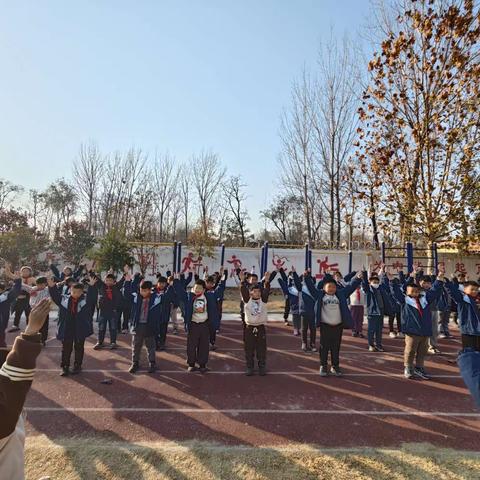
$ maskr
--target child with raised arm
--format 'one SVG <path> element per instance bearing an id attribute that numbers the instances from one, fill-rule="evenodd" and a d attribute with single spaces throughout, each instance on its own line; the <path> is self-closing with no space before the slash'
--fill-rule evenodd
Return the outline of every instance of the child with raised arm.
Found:
<path id="1" fill-rule="evenodd" d="M 200 279 L 196 279 L 191 291 L 186 291 L 183 283 L 181 282 L 179 274 L 176 274 L 173 285 L 177 296 L 180 302 L 187 332 L 187 371 L 192 372 L 199 371 L 204 374 L 209 370 L 207 366 L 209 357 L 209 347 L 210 329 L 209 325 L 211 321 L 210 317 L 213 312 L 215 298 L 211 295 L 207 297 L 205 292 L 206 286 L 205 281 Z"/>
<path id="2" fill-rule="evenodd" d="M 25 315 L 27 325 L 28 323 L 28 317 L 30 312 L 29 295 L 29 287 L 33 286 L 35 280 L 32 278 L 33 272 L 32 268 L 28 266 L 22 266 L 20 270 L 20 276 L 22 280 L 22 287 L 15 300 L 14 305 L 14 317 L 13 326 L 7 332 L 15 332 L 20 330 L 20 320 L 23 312 Z M 5 270 L 6 275 L 13 279 L 11 269 L 9 268 Z"/>
<path id="3" fill-rule="evenodd" d="M 99 278 L 96 283 L 98 291 L 98 305 L 99 313 L 97 318 L 98 326 L 98 340 L 93 349 L 98 350 L 103 348 L 107 327 L 108 325 L 110 340 L 110 349 L 117 349 L 117 328 L 118 318 L 123 301 L 122 293 L 116 284 L 116 276 L 112 273 L 108 273 L 103 281 Z"/>
<path id="4" fill-rule="evenodd" d="M 209 303 L 209 321 L 210 319 L 209 328 L 210 332 L 209 334 L 210 350 L 214 352 L 217 348 L 216 343 L 216 331 L 220 328 L 221 312 L 221 303 L 223 300 L 224 293 L 228 276 L 228 271 L 221 268 L 223 275 L 221 279 L 219 277 L 217 282 L 217 276 L 207 275 L 205 279 L 205 294 Z"/>
<path id="5" fill-rule="evenodd" d="M 430 378 L 424 368 L 425 357 L 428 351 L 428 346 L 429 338 L 432 334 L 432 323 L 430 306 L 432 302 L 439 298 L 443 287 L 444 273 L 439 273 L 432 287 L 421 294 L 421 289 L 416 283 L 407 283 L 405 293 L 401 290 L 399 279 L 393 279 L 391 283 L 392 293 L 401 306 L 402 331 L 405 336 L 404 365 L 404 375 L 407 379 L 411 379 L 415 377 L 428 380 Z"/>
<path id="6" fill-rule="evenodd" d="M 263 287 L 259 284 L 248 285 L 242 272 L 240 275 L 240 290 L 242 299 L 244 303 L 245 322 L 244 335 L 244 343 L 246 362 L 246 375 L 250 376 L 254 374 L 254 362 L 256 354 L 258 365 L 258 371 L 260 376 L 266 375 L 266 356 L 267 352 L 266 333 L 266 326 L 268 318 L 267 305 L 268 299 L 270 292 L 270 273 L 266 272 L 264 278 L 264 283 Z"/>
<path id="7" fill-rule="evenodd" d="M 293 334 L 296 336 L 300 335 L 301 321 L 300 299 L 301 291 L 298 290 L 293 281 L 293 273 L 294 267 L 292 265 L 292 272 L 288 278 L 285 272 L 281 267 L 279 270 L 280 277 L 278 281 L 287 303 L 288 301 L 288 311 L 292 314 L 293 326 Z"/>
<path id="8" fill-rule="evenodd" d="M 350 311 L 348 307 L 348 298 L 360 285 L 363 276 L 363 272 L 359 272 L 350 282 L 340 289 L 337 288 L 337 284 L 331 275 L 326 274 L 316 288 L 311 277 L 307 275 L 305 278 L 306 285 L 310 293 L 315 299 L 315 306 L 316 324 L 320 329 L 320 376 L 325 377 L 331 373 L 338 377 L 343 375 L 340 366 L 340 347 L 344 328 L 352 328 L 352 320 Z M 328 360 L 329 352 L 331 359 L 331 370 L 328 369 Z"/>
<path id="9" fill-rule="evenodd" d="M 458 323 L 460 330 L 463 349 L 471 349 L 480 352 L 480 310 L 476 301 L 479 293 L 479 284 L 474 281 L 467 281 L 463 283 L 462 290 L 457 282 L 445 281 L 445 287 L 452 299 L 457 304 Z"/>
<path id="10" fill-rule="evenodd" d="M 80 373 L 82 366 L 84 354 L 84 344 L 87 337 L 93 334 L 93 313 L 97 298 L 96 278 L 90 277 L 88 289 L 85 295 L 83 283 L 75 283 L 72 287 L 69 294 L 61 294 L 55 282 L 51 277 L 48 281 L 50 297 L 59 309 L 58 318 L 57 333 L 56 338 L 62 342 L 61 376 L 67 376 L 71 373 L 76 374 Z M 74 349 L 74 366 L 73 371 L 70 371 L 70 363 L 72 351 Z"/>
<path id="11" fill-rule="evenodd" d="M 0 348 L 6 347 L 6 338 L 5 333 L 8 323 L 10 316 L 10 312 L 11 306 L 20 292 L 22 287 L 22 280 L 19 273 L 16 275 L 14 275 L 15 279 L 13 285 L 9 289 L 6 284 L 0 281 Z"/>

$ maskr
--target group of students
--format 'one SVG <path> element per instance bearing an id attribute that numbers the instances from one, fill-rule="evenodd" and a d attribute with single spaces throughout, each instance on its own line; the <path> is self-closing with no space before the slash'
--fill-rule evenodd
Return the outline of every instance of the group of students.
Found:
<path id="1" fill-rule="evenodd" d="M 382 336 L 384 316 L 389 316 L 390 336 L 405 338 L 404 373 L 406 378 L 429 378 L 424 366 L 427 351 L 438 352 L 436 341 L 439 327 L 444 336 L 449 336 L 448 322 L 439 321 L 440 316 L 454 301 L 464 350 L 480 351 L 480 316 L 477 301 L 479 283 L 455 277 L 448 281 L 443 274 L 428 276 L 419 271 L 393 278 L 382 267 L 379 273 L 353 272 L 343 278 L 339 272 L 327 273 L 318 283 L 308 269 L 300 276 L 293 266 L 288 274 L 284 269 L 265 274 L 260 280 L 255 273 L 237 270 L 237 282 L 241 299 L 240 312 L 243 324 L 246 376 L 252 376 L 255 371 L 255 358 L 260 376 L 266 375 L 268 299 L 273 279 L 279 274 L 278 281 L 287 301 L 292 316 L 295 335 L 301 336 L 301 349 L 306 353 L 317 351 L 316 333 L 320 332 L 319 352 L 321 376 L 341 376 L 340 349 L 344 329 L 352 329 L 352 335 L 363 337 L 362 328 L 365 307 L 368 321 L 368 349 L 372 352 L 383 352 Z M 21 312 L 25 312 L 27 320 L 30 309 L 47 297 L 58 306 L 57 337 L 62 343 L 61 375 L 78 374 L 82 368 L 85 339 L 94 333 L 93 324 L 96 313 L 98 324 L 98 339 L 93 349 L 117 348 L 117 333 L 132 333 L 132 362 L 129 370 L 132 374 L 139 370 L 141 350 L 145 344 L 149 362 L 148 373 L 156 371 L 156 351 L 165 349 L 168 324 L 172 322 L 174 334 L 179 332 L 179 309 L 187 336 L 187 368 L 189 372 L 208 372 L 209 350 L 215 350 L 216 334 L 220 326 L 227 272 L 223 267 L 212 275 L 205 271 L 203 280 L 196 275 L 192 286 L 193 274 L 159 275 L 155 284 L 126 267 L 120 280 L 111 271 L 102 278 L 92 270 L 85 273 L 66 266 L 61 273 L 53 264 L 50 278 L 43 276 L 33 279 L 31 267 L 23 267 L 16 276 L 6 267 L 6 274 L 13 282 L 11 289 L 0 283 L 0 347 L 5 345 L 5 333 L 11 309 L 15 312 L 14 324 L 8 331 L 18 330 Z M 45 344 L 48 332 L 48 314 L 41 330 L 41 342 Z M 74 355 L 73 370 L 69 369 L 73 351 Z M 105 343 L 108 328 L 109 344 Z M 397 319 L 397 332 L 393 329 Z"/>
<path id="2" fill-rule="evenodd" d="M 327 376 L 331 373 L 337 376 L 341 375 L 340 362 L 340 346 L 344 328 L 352 329 L 352 336 L 363 338 L 363 323 L 366 308 L 368 348 L 369 352 L 384 352 L 382 341 L 384 315 L 389 317 L 390 338 L 405 338 L 404 359 L 404 376 L 409 379 L 415 378 L 430 379 L 424 368 L 426 353 L 440 353 L 438 346 L 438 337 L 451 338 L 448 326 L 450 309 L 454 307 L 454 321 L 458 323 L 461 334 L 463 352 L 480 351 L 480 335 L 479 282 L 467 281 L 464 275 L 454 276 L 449 281 L 442 272 L 435 275 L 428 275 L 416 270 L 405 276 L 401 271 L 396 279 L 382 266 L 379 273 L 353 272 L 344 278 L 339 272 L 328 274 L 317 283 L 308 270 L 300 277 L 293 267 L 288 275 L 282 269 L 278 280 L 287 302 L 284 318 L 288 323 L 288 313 L 292 315 L 294 335 L 302 335 L 301 349 L 307 352 L 316 351 L 315 335 L 317 326 L 320 330 L 320 376 Z M 331 356 L 331 369 L 328 365 L 329 351 Z M 394 326 L 395 319 L 397 323 L 396 332 Z"/>

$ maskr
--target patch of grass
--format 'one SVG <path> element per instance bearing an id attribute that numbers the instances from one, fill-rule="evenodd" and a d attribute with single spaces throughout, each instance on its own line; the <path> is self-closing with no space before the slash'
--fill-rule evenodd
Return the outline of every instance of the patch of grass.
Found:
<path id="1" fill-rule="evenodd" d="M 312 446 L 291 444 L 287 447 L 274 447 L 226 446 L 197 442 L 171 443 L 142 443 L 108 442 L 87 438 L 58 439 L 54 442 L 43 436 L 29 437 L 26 443 L 26 480 L 37 480 L 42 476 L 48 476 L 53 480 L 127 480 L 203 480 L 207 479 L 244 480 L 263 480 L 267 479 L 284 480 L 358 480 L 362 479 L 387 480 L 467 480 L 480 478 L 480 454 L 468 452 L 437 448 L 426 444 L 406 444 L 397 449 L 377 448 L 347 449 L 322 449 Z"/>

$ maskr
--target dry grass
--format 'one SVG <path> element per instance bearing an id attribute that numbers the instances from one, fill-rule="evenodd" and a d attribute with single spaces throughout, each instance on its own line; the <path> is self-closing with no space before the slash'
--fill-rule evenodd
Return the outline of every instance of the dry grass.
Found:
<path id="1" fill-rule="evenodd" d="M 308 480 L 312 479 L 353 480 L 361 479 L 388 480 L 464 480 L 480 478 L 480 454 L 443 449 L 423 444 L 409 444 L 397 449 L 319 449 L 312 446 L 294 445 L 282 448 L 264 447 L 229 447 L 196 442 L 178 444 L 172 443 L 128 443 L 97 441 L 93 439 L 76 439 L 58 440 L 54 443 L 45 437 L 29 437 L 26 446 L 26 480 L 37 480 L 43 476 L 49 476 L 51 480 L 168 480 L 224 479 L 233 480 Z"/>
<path id="2" fill-rule="evenodd" d="M 225 291 L 223 306 L 223 312 L 228 313 L 239 313 L 240 294 L 238 288 L 227 288 Z M 268 309 L 269 313 L 283 313 L 284 309 L 285 300 L 283 294 L 280 289 L 272 289 L 269 300 L 268 305 Z"/>

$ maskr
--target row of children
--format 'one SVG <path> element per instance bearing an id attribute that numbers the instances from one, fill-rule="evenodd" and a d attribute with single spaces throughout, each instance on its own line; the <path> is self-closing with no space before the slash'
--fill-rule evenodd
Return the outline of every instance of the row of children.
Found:
<path id="1" fill-rule="evenodd" d="M 164 349 L 168 321 L 176 317 L 172 313 L 180 305 L 188 334 L 187 347 L 188 371 L 207 371 L 209 343 L 214 344 L 221 317 L 221 305 L 226 279 L 226 271 L 221 279 L 219 273 L 204 280 L 197 278 L 191 290 L 187 292 L 189 279 L 181 276 L 167 278 L 159 276 L 156 285 L 141 278 L 139 274 L 132 276 L 127 268 L 118 283 L 112 273 L 107 274 L 103 281 L 91 271 L 83 283 L 79 282 L 68 267 L 47 281 L 47 291 L 44 277 L 37 278 L 32 289 L 31 269 L 23 267 L 11 290 L 2 294 L 2 298 L 13 299 L 24 287 L 31 298 L 50 296 L 60 309 L 57 336 L 64 344 L 62 355 L 62 375 L 68 375 L 72 349 L 75 349 L 74 373 L 80 372 L 83 356 L 83 345 L 86 337 L 93 333 L 93 315 L 97 306 L 99 328 L 96 349 L 103 348 L 107 325 L 110 331 L 110 348 L 116 348 L 116 328 L 123 313 L 123 326 L 127 315 L 132 334 L 132 374 L 138 370 L 140 353 L 143 343 L 147 348 L 150 365 L 149 371 L 155 371 L 155 348 Z M 434 280 L 417 272 L 393 280 L 383 267 L 379 275 L 373 274 L 368 277 L 367 272 L 353 273 L 345 279 L 335 278 L 328 274 L 317 283 L 308 270 L 300 277 L 292 267 L 289 278 L 281 268 L 279 282 L 290 301 L 290 307 L 296 328 L 302 330 L 302 348 L 306 351 L 316 351 L 316 329 L 320 329 L 320 375 L 341 375 L 339 355 L 343 329 L 353 327 L 354 333 L 360 328 L 356 305 L 347 306 L 352 297 L 357 299 L 360 289 L 366 297 L 369 350 L 383 352 L 382 331 L 384 314 L 398 313 L 401 320 L 400 330 L 405 336 L 405 377 L 429 378 L 424 369 L 424 361 L 432 331 L 432 315 L 446 291 L 457 304 L 463 347 L 479 349 L 480 329 L 475 298 L 478 293 L 478 283 L 472 282 L 444 281 L 444 275 L 440 273 Z M 260 282 L 257 275 L 237 271 L 241 295 L 247 375 L 253 375 L 255 354 L 261 375 L 266 373 L 266 341 L 267 305 L 271 282 L 277 272 L 268 273 Z M 332 368 L 327 367 L 330 353 Z"/>
<path id="2" fill-rule="evenodd" d="M 332 356 L 332 372 L 339 376 L 339 350 L 343 328 L 352 328 L 353 336 L 361 336 L 365 305 L 368 319 L 368 350 L 383 352 L 382 337 L 384 316 L 388 314 L 391 337 L 405 338 L 404 373 L 407 378 L 419 377 L 425 379 L 429 378 L 424 368 L 426 352 L 439 353 L 437 340 L 439 330 L 446 339 L 451 337 L 448 328 L 448 308 L 454 301 L 464 349 L 480 350 L 480 321 L 478 301 L 478 283 L 455 277 L 447 281 L 442 274 L 428 276 L 417 270 L 406 276 L 402 273 L 395 279 L 382 267 L 379 274 L 363 272 L 360 279 L 355 271 L 344 278 L 337 271 L 333 276 L 328 274 L 316 285 L 308 269 L 301 278 L 292 267 L 288 277 L 284 271 L 280 271 L 279 283 L 288 301 L 293 320 L 294 334 L 302 333 L 302 350 L 315 351 L 315 329 L 320 326 L 320 355 L 321 361 L 320 374 L 326 377 L 329 373 L 325 348 L 333 345 Z M 326 315 L 328 305 L 338 303 L 344 306 L 336 311 L 341 311 L 341 317 L 333 321 Z M 393 331 L 392 322 L 397 319 L 398 333 Z M 337 325 L 336 330 L 324 325 Z M 333 342 L 325 346 L 326 341 Z M 322 290 L 325 294 L 319 295 Z"/>

